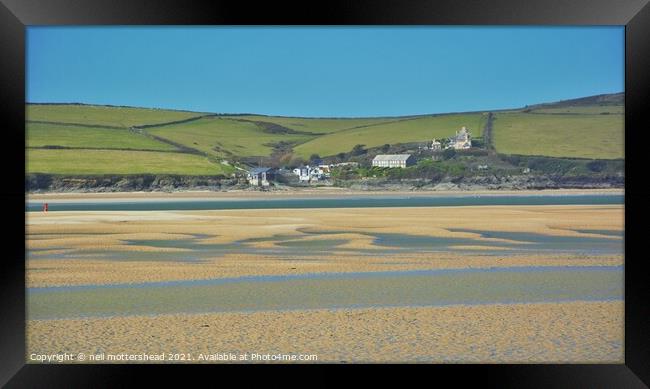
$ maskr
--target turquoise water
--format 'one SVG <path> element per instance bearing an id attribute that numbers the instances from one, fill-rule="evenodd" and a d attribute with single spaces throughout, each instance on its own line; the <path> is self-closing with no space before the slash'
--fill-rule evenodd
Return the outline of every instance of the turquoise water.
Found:
<path id="1" fill-rule="evenodd" d="M 342 273 L 247 277 L 223 279 L 178 281 L 137 284 L 96 285 L 63 287 L 31 288 L 27 290 L 28 315 L 29 319 L 44 319 L 123 315 L 147 315 L 179 313 L 226 312 L 303 309 L 325 309 L 400 306 L 438 306 L 456 304 L 479 304 L 606 300 L 623 300 L 623 266 L 568 267 L 525 267 L 412 271 L 371 273 Z"/>
<path id="2" fill-rule="evenodd" d="M 284 209 L 307 208 L 349 208 L 447 206 L 513 205 L 579 205 L 624 204 L 624 195 L 472 195 L 458 195 L 456 196 L 405 196 L 399 197 L 395 196 L 323 198 L 266 199 L 218 200 L 168 200 L 146 201 L 122 201 L 72 202 L 48 201 L 49 212 L 64 211 L 135 211 L 158 210 L 211 210 L 234 209 Z M 26 205 L 25 212 L 41 211 L 43 201 L 28 201 Z"/>

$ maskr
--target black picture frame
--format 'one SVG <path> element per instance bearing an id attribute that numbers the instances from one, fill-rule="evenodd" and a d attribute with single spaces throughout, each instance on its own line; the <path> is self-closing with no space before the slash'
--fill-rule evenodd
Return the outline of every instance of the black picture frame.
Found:
<path id="1" fill-rule="evenodd" d="M 423 372 L 434 381 L 446 376 L 459 383 L 478 379 L 479 383 L 504 387 L 636 388 L 650 385 L 650 308 L 642 248 L 645 212 L 641 208 L 648 192 L 643 188 L 644 168 L 643 153 L 648 144 L 650 87 L 650 7 L 647 0 L 496 0 L 390 1 L 368 0 L 361 1 L 279 2 L 217 1 L 188 3 L 180 0 L 0 0 L 0 105 L 2 112 L 2 147 L 3 187 L 0 193 L 5 229 L 0 276 L 0 297 L 2 308 L 0 315 L 0 384 L 9 387 L 116 387 L 128 380 L 131 384 L 148 383 L 150 375 L 166 378 L 211 370 L 214 380 L 214 369 L 222 366 L 161 366 L 53 365 L 25 364 L 25 309 L 24 232 L 19 227 L 25 220 L 24 166 L 25 80 L 25 28 L 29 25 L 84 25 L 195 24 L 294 25 L 391 24 L 408 25 L 624 25 L 626 39 L 625 122 L 626 174 L 625 198 L 625 363 L 613 365 L 419 365 L 402 367 L 399 373 L 381 367 L 372 369 L 372 377 L 401 379 L 412 371 Z M 242 385 L 255 375 L 265 381 L 273 381 L 278 370 L 292 374 L 299 370 L 321 383 L 330 380 L 339 380 L 336 373 L 349 371 L 352 366 L 338 365 L 293 365 L 271 370 L 269 366 L 238 366 L 228 366 L 241 372 L 244 367 L 257 370 L 258 374 L 240 376 Z M 357 365 L 354 369 L 368 369 Z"/>

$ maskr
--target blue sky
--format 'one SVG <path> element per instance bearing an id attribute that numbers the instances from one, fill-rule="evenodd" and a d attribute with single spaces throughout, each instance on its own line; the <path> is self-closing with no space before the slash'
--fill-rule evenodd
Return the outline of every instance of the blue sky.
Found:
<path id="1" fill-rule="evenodd" d="M 402 115 L 482 110 L 519 107 L 525 105 L 624 90 L 624 28 L 619 27 L 300 27 L 27 27 L 27 102 L 73 102 L 166 108 L 225 113 L 254 113 L 293 116 L 344 117 Z"/>

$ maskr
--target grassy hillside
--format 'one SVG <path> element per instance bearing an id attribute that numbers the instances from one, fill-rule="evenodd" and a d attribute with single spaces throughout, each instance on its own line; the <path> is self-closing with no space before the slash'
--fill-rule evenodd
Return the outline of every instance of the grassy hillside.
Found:
<path id="1" fill-rule="evenodd" d="M 168 174 L 191 175 L 212 175 L 229 174 L 233 171 L 232 167 L 210 162 L 206 157 L 190 154 L 147 151 L 97 150 L 63 150 L 30 149 L 26 150 L 26 170 L 30 173 L 65 174 L 73 175 L 128 174 Z"/>
<path id="2" fill-rule="evenodd" d="M 313 136 L 298 134 L 277 134 L 264 132 L 263 128 L 251 122 L 217 117 L 209 117 L 176 125 L 147 128 L 148 133 L 201 151 L 211 155 L 227 158 L 233 155 L 238 156 L 269 156 L 273 149 L 272 143 L 282 141 L 298 143 L 314 138 Z"/>
<path id="3" fill-rule="evenodd" d="M 156 109 L 103 106 L 87 105 L 70 105 L 28 104 L 26 111 L 26 117 L 28 121 L 39 121 L 63 123 L 74 123 L 99 126 L 106 126 L 126 128 L 139 125 L 156 124 L 187 119 L 199 116 L 203 114 L 193 112 Z"/>
<path id="4" fill-rule="evenodd" d="M 256 161 L 258 157 L 272 156 L 286 162 L 300 156 L 305 159 L 315 154 L 325 157 L 351 151 L 355 145 L 362 144 L 367 148 L 417 142 L 427 142 L 434 138 L 448 138 L 462 126 L 468 126 L 474 138 L 481 137 L 487 115 L 483 113 L 463 113 L 409 117 L 359 118 L 301 118 L 254 115 L 212 115 L 204 113 L 138 108 L 100 106 L 27 104 L 26 142 L 28 149 L 27 173 L 64 174 L 164 174 L 215 175 L 231 173 L 234 169 L 219 162 L 224 159 L 231 161 Z M 528 106 L 524 109 L 496 112 L 492 132 L 492 141 L 498 153 L 573 158 L 624 159 L 623 94 L 589 96 L 579 99 Z"/>
<path id="5" fill-rule="evenodd" d="M 470 128 L 474 136 L 481 136 L 481 121 L 485 117 L 480 114 L 458 114 L 409 118 L 357 119 L 303 119 L 254 116 L 208 117 L 189 122 L 166 126 L 148 128 L 147 133 L 220 157 L 237 156 L 241 157 L 260 156 L 269 156 L 280 141 L 293 145 L 295 155 L 306 158 L 315 153 L 323 156 L 327 156 L 349 151 L 357 144 L 363 144 L 370 148 L 388 143 L 428 142 L 432 137 L 449 137 L 459 128 L 464 125 Z M 286 129 L 269 129 L 259 123 L 276 123 Z M 274 130 L 287 132 L 270 132 Z"/>
<path id="6" fill-rule="evenodd" d="M 624 158 L 624 117 L 620 114 L 601 115 L 597 114 L 571 114 L 497 113 L 495 117 L 493 141 L 497 152 L 507 154 L 536 155 L 558 157 L 568 157 L 610 159 Z"/>
<path id="7" fill-rule="evenodd" d="M 544 114 L 604 114 L 602 115 L 611 114 L 624 114 L 624 108 L 621 104 L 617 106 L 569 106 L 561 107 L 539 108 L 530 110 L 531 113 Z"/>
<path id="8" fill-rule="evenodd" d="M 63 125 L 44 123 L 36 123 L 28 122 L 26 126 L 28 147 L 49 147 L 92 148 L 115 149 L 153 150 L 164 151 L 175 150 L 174 146 L 157 141 L 144 135 L 133 132 L 126 129 L 114 129 L 80 126 Z"/>
<path id="9" fill-rule="evenodd" d="M 322 136 L 295 147 L 295 151 L 299 156 L 306 157 L 314 153 L 324 156 L 350 151 L 357 144 L 363 144 L 367 147 L 373 147 L 387 144 L 429 141 L 433 138 L 446 138 L 453 135 L 461 126 L 467 126 L 474 137 L 481 136 L 482 124 L 485 120 L 483 114 L 456 114 L 450 115 L 430 116 L 378 124 L 361 128 L 355 128 L 336 132 Z"/>
<path id="10" fill-rule="evenodd" d="M 596 95 L 560 101 L 537 104 L 527 107 L 532 109 L 547 108 L 581 107 L 593 107 L 616 106 L 624 106 L 624 93 L 615 93 L 613 94 L 606 94 Z"/>
<path id="11" fill-rule="evenodd" d="M 131 126 L 154 125 L 197 117 L 204 114 L 188 112 L 133 108 L 77 105 L 31 105 L 27 106 L 26 141 L 26 172 L 71 175 L 110 174 L 148 174 L 214 175 L 229 174 L 235 169 L 212 160 L 199 153 L 187 153 L 171 144 L 157 140 L 140 130 L 129 130 Z"/>
<path id="12" fill-rule="evenodd" d="M 274 123 L 298 131 L 320 134 L 330 133 L 348 129 L 389 122 L 404 119 L 402 118 L 339 118 L 303 118 L 277 117 L 257 115 L 247 115 L 243 116 L 229 117 L 236 119 L 244 119 L 253 121 Z"/>

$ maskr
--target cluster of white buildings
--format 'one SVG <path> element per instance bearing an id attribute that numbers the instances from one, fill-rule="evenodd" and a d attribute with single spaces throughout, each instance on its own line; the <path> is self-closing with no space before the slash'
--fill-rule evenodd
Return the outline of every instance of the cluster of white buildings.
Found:
<path id="1" fill-rule="evenodd" d="M 372 161 L 372 167 L 386 167 L 393 168 L 395 167 L 404 168 L 415 164 L 415 159 L 409 154 L 381 154 L 376 156 Z M 471 134 L 464 125 L 460 130 L 456 131 L 455 136 L 449 138 L 447 143 L 444 149 L 466 150 L 472 148 Z M 443 143 L 434 138 L 429 149 L 433 151 L 439 151 L 443 150 Z"/>
<path id="2" fill-rule="evenodd" d="M 448 138 L 447 144 L 444 148 L 447 149 L 463 150 L 472 148 L 471 134 L 464 125 L 459 131 L 456 131 L 456 134 L 452 137 Z M 443 147 L 442 142 L 441 142 L 434 138 L 429 149 L 433 151 L 441 151 Z"/>
<path id="3" fill-rule="evenodd" d="M 323 164 L 319 164 L 311 167 L 310 165 L 303 166 L 293 169 L 293 174 L 298 176 L 300 182 L 315 182 L 330 177 L 330 165 Z"/>
<path id="4" fill-rule="evenodd" d="M 317 160 L 313 165 L 306 165 L 293 169 L 292 173 L 297 176 L 300 182 L 305 182 L 310 183 L 329 178 L 331 175 L 331 168 L 338 166 L 357 166 L 358 162 L 344 162 L 336 164 L 328 165 Z M 416 162 L 414 157 L 410 154 L 381 154 L 375 156 L 372 162 L 372 167 L 404 168 L 414 165 Z M 270 181 L 274 179 L 276 174 L 275 169 L 261 167 L 252 169 L 248 173 L 248 180 L 250 185 L 266 187 L 270 185 Z M 472 148 L 471 134 L 464 125 L 454 136 L 449 138 L 444 147 L 446 149 L 464 150 Z M 443 143 L 434 138 L 431 143 L 430 150 L 435 151 L 439 151 L 443 150 Z M 483 166 L 479 166 L 478 169 L 483 170 L 487 169 L 487 165 Z M 436 153 L 433 158 L 436 159 Z"/>

